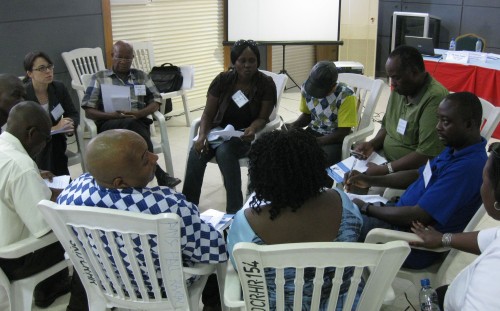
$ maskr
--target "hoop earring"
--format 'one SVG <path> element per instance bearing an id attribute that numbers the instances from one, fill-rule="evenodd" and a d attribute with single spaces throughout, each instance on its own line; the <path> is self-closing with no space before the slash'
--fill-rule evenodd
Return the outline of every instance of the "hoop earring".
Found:
<path id="1" fill-rule="evenodd" d="M 494 209 L 498 211 L 500 211 L 500 203 L 497 201 L 495 201 L 494 205 Z"/>

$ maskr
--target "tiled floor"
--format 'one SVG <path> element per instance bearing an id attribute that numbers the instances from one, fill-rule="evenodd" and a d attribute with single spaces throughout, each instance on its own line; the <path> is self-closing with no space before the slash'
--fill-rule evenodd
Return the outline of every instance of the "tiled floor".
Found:
<path id="1" fill-rule="evenodd" d="M 183 115 L 174 117 L 167 121 L 168 130 L 170 145 L 174 166 L 174 172 L 176 177 L 183 178 L 185 169 L 187 150 L 187 142 L 189 130 L 185 123 L 185 117 Z M 225 192 L 217 165 L 209 164 L 206 172 L 199 206 L 201 211 L 211 208 L 225 211 Z M 404 293 L 406 292 L 414 307 L 417 308 L 418 294 L 417 290 L 411 283 L 399 279 L 395 281 L 394 286 L 396 293 L 396 299 L 393 304 L 385 306 L 380 310 L 388 311 L 405 310 L 410 306 L 405 298 Z M 296 87 L 285 92 L 282 97 L 279 113 L 285 121 L 293 120 L 299 115 L 298 108 L 300 95 Z M 375 115 L 375 120 L 381 120 L 389 94 L 389 89 L 386 87 L 379 102 Z M 65 309 L 69 299 L 69 294 L 58 299 L 52 306 L 44 310 L 51 311 L 61 311 Z M 78 164 L 70 168 L 71 174 L 73 178 L 77 177 L 81 172 L 81 168 Z M 247 185 L 246 168 L 242 168 L 243 189 Z M 201 116 L 202 110 L 193 111 L 191 115 L 193 119 Z M 164 163 L 163 156 L 160 156 L 160 165 L 165 168 Z M 176 188 L 179 192 L 182 188 L 182 183 Z M 39 310 L 35 306 L 32 310 Z"/>

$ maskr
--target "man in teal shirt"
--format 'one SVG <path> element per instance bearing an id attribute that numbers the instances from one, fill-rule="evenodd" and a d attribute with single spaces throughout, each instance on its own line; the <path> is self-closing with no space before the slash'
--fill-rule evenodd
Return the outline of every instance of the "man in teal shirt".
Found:
<path id="1" fill-rule="evenodd" d="M 439 140 L 435 129 L 437 124 L 437 108 L 449 91 L 426 72 L 422 56 L 415 48 L 407 46 L 399 46 L 390 54 L 386 64 L 386 72 L 391 81 L 392 90 L 385 115 L 382 122 L 382 127 L 374 138 L 370 141 L 357 144 L 355 150 L 367 157 L 374 151 L 383 151 L 388 163 L 383 165 L 370 164 L 366 174 L 371 175 L 383 175 L 403 170 L 416 169 L 440 153 L 445 148 Z"/>

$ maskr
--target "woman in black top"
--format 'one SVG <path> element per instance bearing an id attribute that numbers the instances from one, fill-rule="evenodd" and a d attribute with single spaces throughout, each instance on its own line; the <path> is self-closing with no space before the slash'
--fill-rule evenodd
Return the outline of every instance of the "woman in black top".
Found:
<path id="1" fill-rule="evenodd" d="M 54 66 L 47 54 L 39 51 L 27 53 L 24 60 L 24 68 L 26 72 L 26 76 L 24 80 L 27 94 L 26 100 L 35 101 L 44 107 L 48 112 L 52 121 L 52 131 L 62 131 L 62 133 L 52 135 L 52 139 L 35 159 L 39 169 L 50 171 L 56 176 L 65 175 L 69 175 L 68 164 L 68 159 L 65 153 L 67 148 L 66 139 L 66 135 L 72 135 L 79 122 L 79 113 L 77 109 L 74 105 L 68 92 L 63 83 L 53 80 L 54 74 Z"/>

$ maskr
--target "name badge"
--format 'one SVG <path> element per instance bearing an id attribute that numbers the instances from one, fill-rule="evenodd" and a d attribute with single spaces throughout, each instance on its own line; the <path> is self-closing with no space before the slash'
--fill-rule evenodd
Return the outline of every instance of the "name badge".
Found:
<path id="1" fill-rule="evenodd" d="M 134 89 L 136 97 L 137 96 L 145 96 L 146 94 L 146 89 L 145 85 L 134 85 Z"/>
<path id="2" fill-rule="evenodd" d="M 432 171 L 431 169 L 429 160 L 428 160 L 426 165 L 423 171 L 424 183 L 425 188 L 426 188 L 432 176 Z"/>
<path id="3" fill-rule="evenodd" d="M 63 115 L 64 111 L 64 110 L 61 104 L 59 103 L 51 112 L 53 119 L 57 121 Z"/>
<path id="4" fill-rule="evenodd" d="M 243 107 L 249 101 L 248 99 L 241 90 L 238 90 L 232 97 L 233 101 L 237 104 L 239 108 Z"/>
<path id="5" fill-rule="evenodd" d="M 402 135 L 404 135 L 406 130 L 407 122 L 407 121 L 403 119 L 399 119 L 399 121 L 397 127 L 397 132 Z"/>

